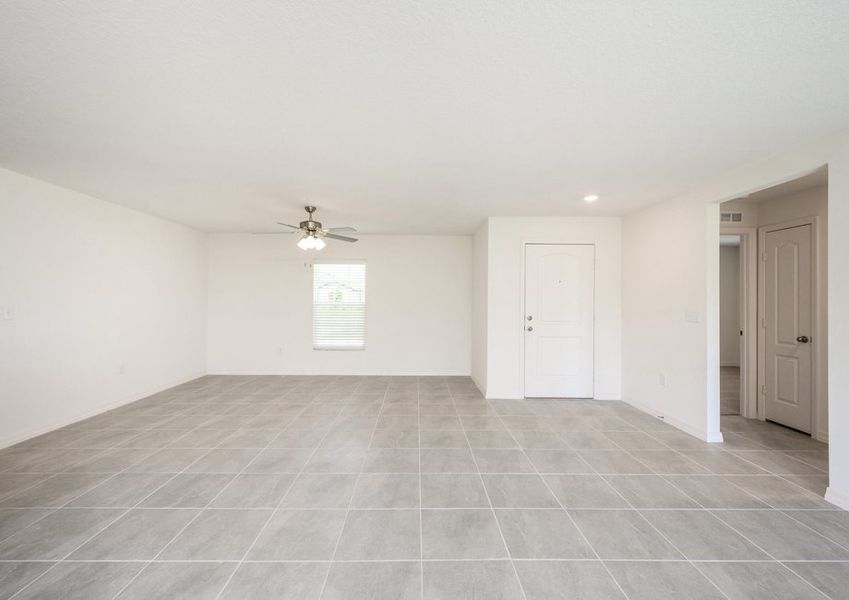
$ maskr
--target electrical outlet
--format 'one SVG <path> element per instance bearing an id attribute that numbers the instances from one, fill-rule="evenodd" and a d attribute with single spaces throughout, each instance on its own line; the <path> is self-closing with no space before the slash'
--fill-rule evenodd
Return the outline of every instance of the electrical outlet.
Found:
<path id="1" fill-rule="evenodd" d="M 666 374 L 662 372 L 658 374 L 658 382 L 661 387 L 666 387 L 667 385 L 667 379 Z"/>
<path id="2" fill-rule="evenodd" d="M 13 308 L 9 307 L 4 308 L 0 309 L 0 314 L 2 314 L 3 320 L 15 320 L 15 313 Z"/>
<path id="3" fill-rule="evenodd" d="M 121 363 L 118 370 L 120 375 L 122 375 L 126 374 L 126 365 L 123 363 Z"/>

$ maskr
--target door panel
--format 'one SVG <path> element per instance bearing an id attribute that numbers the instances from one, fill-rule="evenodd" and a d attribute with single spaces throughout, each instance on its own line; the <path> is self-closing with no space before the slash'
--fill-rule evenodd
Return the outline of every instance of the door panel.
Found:
<path id="1" fill-rule="evenodd" d="M 812 238 L 810 224 L 766 233 L 764 254 L 765 360 L 765 402 L 766 418 L 807 433 L 811 433 L 812 413 L 812 343 L 797 341 L 801 336 L 811 337 L 813 327 L 812 258 Z"/>
<path id="2" fill-rule="evenodd" d="M 530 244 L 526 246 L 525 285 L 525 397 L 593 397 L 593 315 L 594 247 L 590 245 L 552 245 Z"/>

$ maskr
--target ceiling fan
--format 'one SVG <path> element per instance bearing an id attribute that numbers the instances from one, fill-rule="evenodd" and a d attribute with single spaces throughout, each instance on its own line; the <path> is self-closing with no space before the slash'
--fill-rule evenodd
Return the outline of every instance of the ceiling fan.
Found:
<path id="1" fill-rule="evenodd" d="M 293 234 L 297 232 L 301 234 L 301 239 L 297 242 L 298 247 L 304 250 L 319 250 L 325 247 L 326 244 L 323 238 L 333 239 L 348 242 L 355 242 L 359 240 L 350 236 L 339 235 L 339 233 L 356 233 L 356 229 L 352 227 L 343 227 L 323 228 L 321 223 L 313 220 L 313 214 L 317 209 L 313 206 L 305 206 L 308 216 L 308 220 L 300 222 L 298 226 L 291 225 L 286 223 L 278 222 L 278 224 L 289 228 L 293 231 L 273 232 L 276 234 Z"/>

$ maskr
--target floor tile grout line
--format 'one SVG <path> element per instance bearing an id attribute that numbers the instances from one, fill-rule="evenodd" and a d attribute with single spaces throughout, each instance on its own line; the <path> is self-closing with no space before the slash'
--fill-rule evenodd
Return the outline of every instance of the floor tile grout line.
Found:
<path id="1" fill-rule="evenodd" d="M 238 404 L 233 398 L 237 395 L 232 393 L 233 389 L 230 390 L 231 392 L 229 396 L 222 394 L 215 395 L 225 400 L 234 407 L 230 410 L 220 412 L 218 416 L 223 416 L 227 414 L 232 414 L 239 417 L 242 424 L 241 428 L 230 430 L 229 434 L 223 439 L 227 439 L 239 431 L 246 429 L 264 429 L 257 426 L 254 418 L 248 417 L 255 417 L 262 413 L 262 410 L 267 410 L 266 407 L 271 405 L 270 401 L 264 400 L 264 398 L 269 398 L 276 397 L 279 399 L 284 396 L 283 392 L 270 393 L 268 386 L 264 386 L 258 387 L 254 386 L 252 390 L 259 390 L 260 397 L 262 400 L 261 410 L 258 414 L 252 411 L 236 409 L 239 406 L 247 406 L 253 394 L 258 393 L 249 389 L 244 393 L 239 395 Z M 768 446 L 764 446 L 764 450 L 757 450 L 745 449 L 743 450 L 727 448 L 721 448 L 720 450 L 728 453 L 740 460 L 754 464 L 761 472 L 752 477 L 777 477 L 786 481 L 788 477 L 792 476 L 792 473 L 786 473 L 776 472 L 765 467 L 762 467 L 748 459 L 746 452 L 769 452 L 795 462 L 791 463 L 791 469 L 793 464 L 797 463 L 802 464 L 806 464 L 802 461 L 800 461 L 795 457 L 789 455 L 790 450 Z M 838 542 L 832 540 L 825 535 L 821 533 L 787 513 L 790 511 L 797 511 L 803 512 L 807 511 L 836 512 L 841 512 L 835 508 L 830 509 L 826 507 L 803 509 L 802 508 L 796 509 L 791 507 L 779 508 L 772 506 L 766 502 L 763 509 L 750 509 L 753 510 L 762 510 L 765 512 L 782 512 L 782 514 L 798 522 L 803 526 L 815 533 L 818 536 L 826 539 L 838 546 L 843 546 Z M 168 400 L 167 404 L 172 404 L 176 407 L 179 407 L 180 413 L 185 415 L 196 414 L 190 401 L 190 399 L 182 399 L 173 397 Z M 665 473 L 652 467 L 648 470 L 654 475 L 658 476 L 669 483 L 683 494 L 689 496 L 685 491 L 668 479 L 675 473 Z M 736 478 L 728 476 L 730 474 L 714 473 L 704 473 L 708 476 L 717 476 L 721 477 L 736 488 L 740 489 L 748 496 L 756 498 L 758 497 L 746 490 L 741 488 L 734 482 Z M 422 421 L 421 417 L 423 412 L 422 407 L 421 399 L 418 403 L 419 410 L 418 417 L 418 430 L 417 434 L 419 439 L 418 452 L 420 458 L 422 448 L 421 442 L 422 436 L 422 428 L 421 430 Z M 83 460 L 80 464 L 96 460 L 95 457 L 107 454 L 114 449 L 130 449 L 123 445 L 110 448 L 98 448 L 103 451 Z M 679 456 L 684 460 L 698 464 L 687 454 L 679 448 L 668 446 L 668 451 L 672 452 Z M 503 430 L 512 434 L 514 430 L 524 429 L 526 425 L 519 422 L 517 424 L 518 419 L 512 422 L 515 428 L 504 427 Z M 718 508 L 707 511 L 712 513 L 712 516 L 716 517 L 723 512 L 728 512 L 736 509 L 729 509 Z M 660 434 L 654 428 L 644 430 L 640 429 L 636 430 L 652 437 Z M 613 431 L 613 429 L 608 429 L 606 425 L 593 425 L 600 433 L 604 434 Z M 133 435 L 130 439 L 144 435 L 144 431 L 151 431 L 157 427 L 150 424 L 145 430 L 141 430 Z M 800 560 L 796 561 L 779 561 L 777 558 L 770 561 L 751 561 L 754 562 L 781 562 L 782 564 L 786 562 L 790 563 L 799 562 L 823 562 L 821 561 L 804 561 Z M 634 452 L 639 452 L 640 448 L 633 448 L 625 447 L 624 450 L 630 454 L 636 460 L 641 461 L 635 456 Z M 301 406 L 301 412 L 308 411 L 310 406 L 316 406 L 316 397 L 313 397 L 309 405 L 305 405 Z M 601 473 L 598 469 L 593 469 L 599 477 L 605 480 L 609 479 L 612 474 Z M 165 418 L 164 423 L 173 423 L 176 425 L 184 425 L 184 422 L 175 422 L 176 417 Z M 557 435 L 562 435 L 562 431 L 558 429 L 554 430 L 544 429 L 540 426 L 540 428 L 535 430 L 527 430 L 530 431 L 554 431 Z M 630 508 L 642 514 L 652 510 L 674 510 L 672 509 L 640 509 Z M 150 416 L 155 416 L 165 414 L 162 410 L 152 410 L 149 411 Z M 152 454 L 158 451 L 163 450 L 172 446 L 173 442 L 160 448 L 152 448 Z M 341 402 L 331 394 L 328 398 L 330 402 L 336 404 Z M 32 485 L 37 485 L 56 475 L 52 474 Z M 811 491 L 792 481 L 788 482 L 810 493 Z M 79 430 L 82 431 L 94 431 L 112 429 L 111 427 L 103 427 L 103 428 L 87 430 Z M 557 414 L 552 409 L 543 413 L 534 413 L 537 414 Z M 202 448 L 208 451 L 200 457 L 200 459 L 209 454 L 210 448 Z M 10 493 L 13 496 L 21 492 L 22 488 Z M 184 431 L 179 437 L 190 435 L 189 431 Z M 831 559 L 826 562 L 847 562 L 840 560 L 835 560 Z M 60 509 L 53 507 L 49 507 L 52 513 Z M 761 455 L 748 454 L 752 459 Z M 524 559 L 511 558 L 515 563 Z M 75 562 L 68 559 L 60 559 L 64 562 Z M 217 446 L 221 446 L 227 442 L 220 441 Z M 203 423 L 209 424 L 209 419 L 204 419 Z M 202 406 L 203 402 L 197 402 L 196 406 Z M 106 473 L 114 477 L 118 473 Z M 94 486 L 92 489 L 99 487 L 103 482 Z M 260 561 L 255 561 L 245 560 L 244 562 L 262 562 Z M 452 401 L 456 411 L 457 403 Z M 232 484 L 232 479 L 225 487 L 225 488 Z M 167 429 L 180 429 L 180 427 L 166 428 Z M 696 476 L 698 475 L 685 473 L 682 475 L 691 475 Z M 746 562 L 744 561 L 724 561 L 727 562 Z M 537 469 L 537 473 L 541 476 L 543 475 Z M 316 415 L 321 415 L 321 412 L 315 412 Z M 419 479 L 421 479 L 421 470 L 419 472 Z M 112 477 L 108 477 L 104 481 L 108 481 Z M 84 491 L 80 493 L 83 495 L 88 492 Z M 800 577 L 795 571 L 794 576 Z M 816 467 L 809 465 L 812 469 L 816 469 Z M 74 502 L 73 498 L 67 502 Z M 397 428 L 389 428 L 389 430 L 394 430 Z M 81 562 L 93 562 L 91 561 L 78 561 Z M 691 562 L 689 561 L 676 561 L 679 562 Z M 701 562 L 713 562 L 711 561 L 698 561 Z M 201 425 L 197 425 L 195 428 L 201 427 Z M 123 440 L 122 444 L 128 443 Z M 422 506 L 420 501 L 420 512 Z M 441 414 L 439 411 L 434 414 Z M 77 442 L 73 442 L 69 445 L 72 445 Z M 352 506 L 348 511 L 353 510 Z M 126 416 L 121 418 L 126 420 Z M 115 428 L 114 429 L 119 430 L 122 428 Z M 159 562 L 168 562 L 166 561 L 156 561 Z M 712 561 L 715 562 L 724 562 L 722 561 Z M 255 378 L 256 381 L 261 378 Z M 421 389 L 421 385 L 419 385 L 419 390 Z M 581 461 L 583 459 L 578 455 Z M 163 484 L 161 485 L 167 485 L 167 482 Z M 4 499 L 10 496 L 8 494 Z M 738 509 L 741 510 L 749 510 L 747 509 Z M 344 561 L 335 561 L 338 562 L 346 562 Z M 468 411 L 472 414 L 476 413 Z M 805 450 L 797 450 L 801 452 Z M 265 395 L 260 395 L 265 392 Z M 51 561 L 43 561 L 46 562 L 53 562 Z M 758 545 L 752 544 L 756 547 Z M 722 522 L 727 525 L 723 520 Z M 533 425 L 527 425 L 529 427 Z M 466 436 L 468 443 L 468 437 Z M 661 444 L 665 443 L 661 441 Z M 646 476 L 652 476 L 647 474 Z M 740 533 L 735 530 L 735 532 Z M 421 495 L 421 486 L 420 493 Z"/>
<path id="2" fill-rule="evenodd" d="M 798 475 L 803 476 L 807 475 L 820 476 L 828 476 L 827 471 L 824 471 L 818 467 L 807 463 L 788 454 L 788 453 L 771 449 L 761 450 L 752 450 L 723 448 L 721 449 L 737 457 L 752 463 L 760 468 L 777 475 Z M 817 471 L 814 473 L 777 473 L 757 464 L 746 458 L 746 454 L 755 452 L 768 452 L 781 455 L 783 457 Z"/>
<path id="3" fill-rule="evenodd" d="M 849 553 L 849 548 L 845 545 L 833 539 L 811 527 L 807 524 L 787 513 L 787 511 L 796 511 L 813 512 L 817 511 L 836 512 L 843 512 L 839 510 L 833 511 L 829 509 L 816 509 L 818 508 L 808 509 L 784 508 L 775 506 L 771 504 L 766 500 L 739 486 L 725 476 L 720 476 L 723 480 L 767 506 L 766 512 L 774 512 L 783 514 L 820 537 L 838 546 Z M 727 525 L 731 527 L 726 521 L 722 520 Z M 716 509 L 709 509 L 708 510 L 713 511 Z M 736 532 L 738 530 L 732 527 Z M 742 536 L 743 534 L 738 531 Z"/>
<path id="4" fill-rule="evenodd" d="M 638 516 L 656 532 L 681 556 L 707 581 L 724 597 L 729 598 L 713 580 L 708 577 L 694 562 L 657 527 L 641 513 L 639 509 L 632 504 L 619 490 L 608 481 L 606 477 L 602 476 L 602 478 L 612 490 L 616 493 L 635 511 Z M 700 505 L 696 500 L 692 498 L 682 490 L 678 490 L 697 505 Z M 627 449 L 623 448 L 632 458 L 637 459 Z M 658 476 L 659 479 L 666 481 L 662 477 Z"/>
<path id="5" fill-rule="evenodd" d="M 719 447 L 714 450 L 703 450 L 707 452 L 724 452 L 729 454 L 752 465 L 756 468 L 762 471 L 762 473 L 746 474 L 762 477 L 770 476 L 779 478 L 802 490 L 807 494 L 819 498 L 818 494 L 814 494 L 808 490 L 789 480 L 782 474 L 773 472 L 753 462 L 726 448 Z M 669 448 L 688 460 L 693 462 L 704 468 L 704 466 L 685 454 L 679 449 Z M 623 450 L 629 453 L 634 459 L 639 461 L 639 458 L 633 455 L 630 449 L 626 448 L 620 444 L 616 444 Z M 653 435 L 651 431 L 643 431 L 660 443 L 664 444 L 664 442 Z M 729 474 L 711 473 L 724 478 L 730 476 L 734 476 L 734 474 Z M 782 452 L 771 449 L 766 449 L 772 452 L 776 452 L 780 454 L 785 454 Z M 758 498 L 751 493 L 747 492 L 754 497 Z"/>
<path id="6" fill-rule="evenodd" d="M 771 553 L 748 537 L 736 527 L 721 518 L 714 515 L 712 511 L 708 510 L 708 512 L 718 519 L 726 526 L 762 552 L 771 559 L 771 563 L 776 563 L 789 572 L 806 583 L 810 587 L 820 594 L 827 598 L 829 597 L 806 579 L 797 574 L 791 569 L 784 564 L 784 562 L 778 559 Z"/>
<path id="7" fill-rule="evenodd" d="M 119 515 L 113 520 L 109 522 L 106 526 L 101 529 L 92 536 L 76 547 L 69 553 L 64 557 L 58 560 L 48 569 L 33 580 L 28 583 L 27 585 L 15 592 L 12 597 L 16 596 L 29 587 L 35 583 L 59 564 L 66 561 L 67 557 L 69 556 L 78 549 L 93 539 L 118 520 L 128 513 L 134 508 L 161 489 L 182 473 L 192 465 L 202 458 L 208 454 L 208 452 L 200 456 L 185 467 L 182 471 L 171 474 L 173 475 L 165 481 L 154 489 L 148 494 L 141 498 L 134 506 L 127 509 Z M 193 431 L 199 429 L 203 424 L 208 422 L 208 420 L 200 424 L 196 427 L 185 432 L 184 436 L 178 436 L 178 439 L 187 435 Z M 185 410 L 177 415 L 178 416 L 182 415 L 190 409 L 183 409 Z M 155 426 L 148 429 L 144 431 L 154 430 Z M 158 449 L 163 451 L 168 446 Z M 155 450 L 150 456 L 157 453 Z M 104 453 L 99 453 L 95 456 L 98 456 Z M 134 436 L 130 439 L 133 439 L 138 436 Z M 94 487 L 90 489 L 93 489 L 95 487 L 99 487 L 99 485 Z M 84 494 L 89 492 L 87 491 L 82 493 Z M 174 403 L 172 402 L 166 403 L 168 404 Z M 105 453 L 108 449 L 103 451 Z M 137 434 L 142 435 L 143 433 Z M 70 503 L 73 499 L 69 501 Z"/>
<path id="8" fill-rule="evenodd" d="M 798 519 L 793 515 L 788 513 L 788 511 L 801 512 L 833 512 L 837 513 L 844 512 L 839 510 L 835 511 L 820 511 L 816 509 L 804 510 L 788 508 L 779 508 L 775 511 L 781 513 L 811 531 L 817 535 L 838 546 L 849 553 L 849 546 L 834 539 L 829 537 L 825 534 L 815 529 L 806 523 Z"/>
<path id="9" fill-rule="evenodd" d="M 781 562 L 763 548 L 730 524 L 724 520 L 713 514 L 713 511 L 705 507 L 699 502 L 684 490 L 674 483 L 661 475 L 660 477 L 703 509 L 730 529 L 739 535 L 754 547 L 762 552 L 771 559 L 772 562 L 781 563 Z M 686 557 L 682 551 L 669 540 L 667 536 L 645 517 L 639 509 L 636 510 L 644 520 L 654 529 L 683 556 Z M 770 507 L 770 509 L 775 510 L 775 508 L 770 506 L 767 502 L 757 497 L 753 494 L 729 481 L 723 475 L 716 475 L 722 477 L 723 480 L 727 481 L 748 495 Z M 697 570 L 712 584 L 719 590 L 719 586 L 696 565 L 693 560 L 688 559 L 688 562 Z M 629 449 L 623 447 L 624 450 L 635 459 L 637 459 L 630 451 Z M 823 593 L 808 582 L 806 580 L 806 583 L 821 593 Z M 624 496 L 622 496 L 625 501 L 631 504 Z M 728 451 L 722 448 L 721 447 L 719 451 Z M 719 591 L 725 595 L 720 589 Z M 799 577 L 794 572 L 793 574 Z M 757 465 L 754 466 L 761 468 Z M 735 454 L 729 453 L 735 456 Z"/>
<path id="10" fill-rule="evenodd" d="M 784 514 L 789 518 L 797 522 L 817 535 L 849 552 L 849 548 L 806 524 L 786 512 L 790 510 L 822 510 L 831 511 L 831 509 L 800 509 L 776 507 L 765 500 L 735 483 L 733 479 L 728 479 L 731 478 L 744 475 L 720 474 L 714 474 L 748 495 L 767 506 L 770 510 Z M 760 476 L 768 476 L 777 477 L 797 487 L 808 495 L 819 498 L 819 496 L 814 494 L 791 481 L 790 481 L 778 474 L 767 471 L 764 475 L 757 474 Z M 760 466 L 734 453 L 730 454 L 752 464 L 756 467 L 763 469 Z M 673 481 L 668 482 L 679 489 Z M 685 493 L 684 490 L 680 490 Z"/>
<path id="11" fill-rule="evenodd" d="M 343 522 L 336 539 L 327 570 L 324 577 L 318 599 L 319 600 L 324 596 L 327 583 L 329 579 L 333 564 L 336 560 L 336 555 L 347 524 L 353 503 L 361 477 L 365 461 L 368 456 L 368 450 L 371 449 L 371 445 L 381 416 L 386 402 L 386 396 L 388 395 L 389 385 L 388 383 L 381 404 L 370 435 L 366 452 L 360 464 L 351 493 Z"/>
<path id="12" fill-rule="evenodd" d="M 518 441 L 511 430 L 507 428 L 508 433 L 516 444 L 519 450 L 532 467 L 537 476 L 544 484 L 547 490 L 555 500 L 588 547 L 605 570 L 610 578 L 619 590 L 625 600 L 630 600 L 629 596 L 604 562 L 586 535 L 569 512 L 563 505 L 559 498 L 553 491 L 546 480 L 539 472 L 536 466 L 527 454 L 526 450 Z M 496 410 L 496 415 L 505 427 L 506 426 L 500 413 Z M 558 435 L 563 441 L 567 447 L 571 449 L 568 440 Z M 592 465 L 588 465 L 592 469 Z"/>
<path id="13" fill-rule="evenodd" d="M 263 448 L 257 451 L 253 457 L 246 463 L 238 473 L 234 474 L 231 478 L 207 503 L 204 507 L 199 507 L 196 514 L 161 548 L 153 558 L 149 560 L 145 566 L 140 570 L 113 596 L 113 599 L 118 597 L 126 589 L 185 531 L 211 506 L 238 477 L 244 473 L 247 469 L 263 452 L 269 448 L 271 444 L 277 436 L 273 436 Z M 209 455 L 213 450 L 222 449 L 221 445 L 241 431 L 246 429 L 243 427 L 238 429 L 234 430 L 232 434 L 225 436 L 217 446 L 201 456 L 198 461 Z M 290 482 L 290 486 L 294 483 L 294 479 Z M 282 431 L 287 431 L 285 427 Z"/>
<path id="14" fill-rule="evenodd" d="M 219 591 L 214 600 L 219 600 L 219 599 L 231 582 L 233 577 L 249 555 L 251 551 L 272 520 L 279 510 L 292 488 L 305 470 L 308 463 L 320 448 L 322 444 L 333 428 L 331 424 L 305 461 L 304 464 L 286 491 L 280 499 L 269 517 L 263 525 L 248 548 L 243 555 L 237 566 L 224 583 L 223 587 Z M 310 404 L 315 403 L 315 398 L 311 398 Z M 339 419 L 340 413 L 333 422 Z"/>
<path id="15" fill-rule="evenodd" d="M 101 451 L 86 459 L 73 463 L 61 471 L 52 474 L 48 477 L 32 485 L 3 497 L 0 502 L 11 500 L 20 495 L 44 483 L 61 475 L 89 474 L 89 472 L 71 472 L 70 469 L 103 456 L 109 452 L 118 449 L 123 449 L 122 447 L 115 446 L 107 448 L 101 449 Z M 71 502 L 103 485 L 117 476 L 125 472 L 137 463 L 133 463 L 124 469 L 118 472 L 100 473 L 109 476 L 71 498 L 64 504 L 60 506 L 40 507 L 8 507 L 0 506 L 0 508 L 42 508 L 52 510 L 27 526 L 25 529 L 34 525 L 57 511 L 67 507 Z M 14 532 L 0 540 L 0 544 L 23 530 L 23 529 Z M 155 450 L 141 459 L 142 461 L 157 452 Z M 129 439 L 131 440 L 150 430 L 145 430 Z M 56 448 L 59 450 L 68 448 Z M 91 448 L 95 451 L 99 448 Z"/>
<path id="16" fill-rule="evenodd" d="M 722 513 L 745 512 L 782 512 L 841 513 L 846 511 L 838 510 L 805 509 L 744 508 L 711 507 L 704 509 L 696 507 L 645 507 L 634 509 L 626 507 L 607 507 L 573 506 L 568 510 L 592 510 L 597 511 L 638 510 L 642 512 L 662 512 L 666 511 L 693 512 L 704 510 Z M 369 511 L 395 511 L 416 510 L 416 504 L 404 507 L 352 507 L 350 512 Z M 274 506 L 248 507 L 235 506 L 231 507 L 210 507 L 210 509 L 220 511 L 262 511 L 273 510 Z M 125 510 L 135 508 L 132 506 L 80 506 L 65 510 L 93 511 L 98 510 Z M 610 475 L 555 473 L 539 473 L 544 477 L 550 475 L 564 475 L 572 477 L 597 477 L 601 479 L 605 477 L 642 477 L 642 475 Z M 170 506 L 147 506 L 142 508 L 147 511 L 184 510 L 203 510 L 203 506 L 176 507 Z M 535 506 L 514 506 L 512 507 L 496 507 L 500 511 L 524 510 L 528 511 L 543 510 L 550 510 L 550 508 Z M 292 510 L 307 510 L 315 512 L 345 510 L 339 507 L 296 507 Z M 525 476 L 535 474 L 531 472 L 511 473 L 489 472 L 482 475 L 498 475 Z M 52 510 L 51 507 L 6 508 L 5 510 L 20 511 L 35 509 Z M 464 507 L 439 507 L 431 506 L 424 509 L 435 511 L 460 509 Z M 462 473 L 432 473 L 438 475 L 476 476 L 475 472 L 464 472 Z M 305 475 L 356 475 L 356 473 L 317 473 L 305 472 Z M 403 475 L 403 473 L 391 472 L 370 472 L 366 475 Z M 280 473 L 284 475 L 296 475 L 291 473 Z M 819 537 L 827 537 L 820 533 Z M 836 545 L 843 545 L 836 541 Z"/>
<path id="17" fill-rule="evenodd" d="M 68 553 L 61 558 L 52 566 L 33 580 L 13 594 L 10 598 L 11 600 L 27 589 L 64 561 L 74 553 L 88 543 L 130 512 L 137 507 L 148 498 L 169 483 L 179 475 L 183 473 L 207 453 L 204 453 L 186 466 L 182 471 L 175 473 L 169 478 L 146 495 L 141 498 L 134 506 L 121 512 L 116 518 L 110 521 L 102 528 L 74 548 Z"/>
<path id="18" fill-rule="evenodd" d="M 463 433 L 477 471 L 478 477 L 487 499 L 491 515 L 494 520 L 512 568 L 515 577 L 519 586 L 523 598 L 527 600 L 527 595 L 517 569 L 510 549 L 508 545 L 493 505 L 489 491 L 486 487 L 477 459 L 466 430 L 464 427 Z M 452 397 L 456 410 L 456 400 L 449 386 Z M 489 407 L 493 409 L 488 400 L 484 399 Z"/>
<path id="19" fill-rule="evenodd" d="M 754 452 L 769 452 L 780 455 L 796 462 L 799 462 L 820 472 L 812 475 L 828 475 L 827 471 L 824 471 L 817 466 L 806 463 L 800 459 L 790 455 L 788 451 L 770 447 L 750 438 L 739 432 L 731 432 L 749 441 L 761 446 L 761 448 L 752 450 L 740 448 L 731 448 L 720 445 L 714 450 L 705 450 L 708 451 L 715 451 L 726 452 L 751 464 L 765 472 L 783 478 L 782 474 L 772 471 L 745 458 L 739 453 Z M 805 451 L 803 450 L 794 450 L 797 451 Z"/>
<path id="20" fill-rule="evenodd" d="M 1 507 L 5 508 L 18 508 L 22 509 L 39 508 L 51 511 L 32 523 L 21 529 L 15 531 L 4 538 L 0 539 L 0 543 L 38 523 L 61 509 L 70 508 L 69 504 L 79 498 L 103 485 L 117 476 L 126 472 L 139 462 L 136 462 L 115 473 L 102 473 L 110 475 L 91 487 L 84 490 L 60 506 L 38 507 Z M 75 472 L 71 472 L 70 469 L 95 459 L 117 449 L 126 449 L 122 446 L 113 446 L 105 449 L 93 448 L 91 450 L 102 450 L 90 457 L 71 464 L 63 470 L 58 472 L 35 484 L 3 498 L 3 501 L 10 500 L 19 495 L 60 475 L 69 474 L 79 474 Z M 141 431 L 123 442 L 128 442 L 153 429 L 153 427 Z M 155 454 L 155 450 L 140 460 L 140 462 Z M 68 448 L 56 448 L 58 450 Z"/>
<path id="21" fill-rule="evenodd" d="M 334 563 L 347 564 L 370 563 L 419 563 L 419 559 L 342 559 L 334 561 L 327 559 L 263 559 L 241 561 L 245 564 L 289 564 L 312 563 L 327 564 Z M 685 559 L 657 559 L 611 558 L 601 559 L 593 558 L 550 558 L 514 558 L 514 562 L 593 562 L 674 563 L 687 563 L 692 561 Z M 703 563 L 734 564 L 742 563 L 763 564 L 783 563 L 792 564 L 836 564 L 849 566 L 849 559 L 833 560 L 790 559 L 784 560 L 758 559 L 694 559 L 693 562 Z M 241 562 L 237 559 L 169 559 L 156 561 L 156 564 L 235 564 Z M 148 559 L 69 559 L 60 562 L 73 564 L 84 563 L 133 563 L 146 564 Z M 432 558 L 423 560 L 427 563 L 452 562 L 509 562 L 508 558 Z M 0 560 L 0 564 L 39 563 L 52 563 L 57 561 L 45 559 L 23 560 Z M 554 508 L 545 510 L 559 510 Z"/>
<path id="22" fill-rule="evenodd" d="M 805 495 L 809 495 L 815 497 L 820 500 L 823 500 L 820 496 L 811 492 L 803 487 L 788 479 L 784 475 L 772 472 L 743 457 L 730 452 L 728 453 L 758 468 L 763 470 L 770 475 L 774 477 L 777 477 L 794 487 L 799 489 Z M 734 476 L 732 475 L 725 475 L 722 477 L 730 476 Z M 722 451 L 729 451 L 722 449 Z"/>
<path id="23" fill-rule="evenodd" d="M 666 478 L 660 477 L 665 481 L 674 487 L 697 505 L 702 507 L 710 514 L 762 552 L 776 563 L 782 564 L 782 567 L 789 571 L 798 577 L 794 572 L 784 565 L 777 559 L 774 556 L 723 519 L 719 518 L 706 508 L 697 500 L 673 483 L 666 480 Z M 637 508 L 637 512 L 641 518 L 670 544 L 680 554 L 686 558 L 688 557 L 657 527 L 650 521 Z M 693 560 L 688 558 L 688 562 L 704 577 L 727 598 L 727 595 L 720 589 L 718 584 L 698 567 Z M 823 593 L 805 579 L 804 581 L 818 592 Z M 627 448 L 622 447 L 624 451 L 636 459 Z M 620 493 L 623 499 L 634 508 L 631 502 Z M 750 495 L 770 506 L 769 504 L 757 498 L 753 494 L 748 494 Z M 734 486 L 746 493 L 749 493 L 738 486 Z"/>

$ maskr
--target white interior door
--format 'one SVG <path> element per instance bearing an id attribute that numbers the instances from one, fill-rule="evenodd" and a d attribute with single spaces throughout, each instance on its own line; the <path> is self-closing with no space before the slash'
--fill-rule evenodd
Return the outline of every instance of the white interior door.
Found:
<path id="1" fill-rule="evenodd" d="M 765 233 L 764 263 L 765 273 L 764 283 L 765 371 L 765 415 L 767 419 L 807 433 L 811 433 L 812 415 L 812 346 L 810 339 L 813 330 L 812 279 L 812 237 L 810 224 Z"/>
<path id="2" fill-rule="evenodd" d="M 593 394 L 593 349 L 594 245 L 527 244 L 526 249 L 525 282 L 525 397 L 591 398 Z"/>

